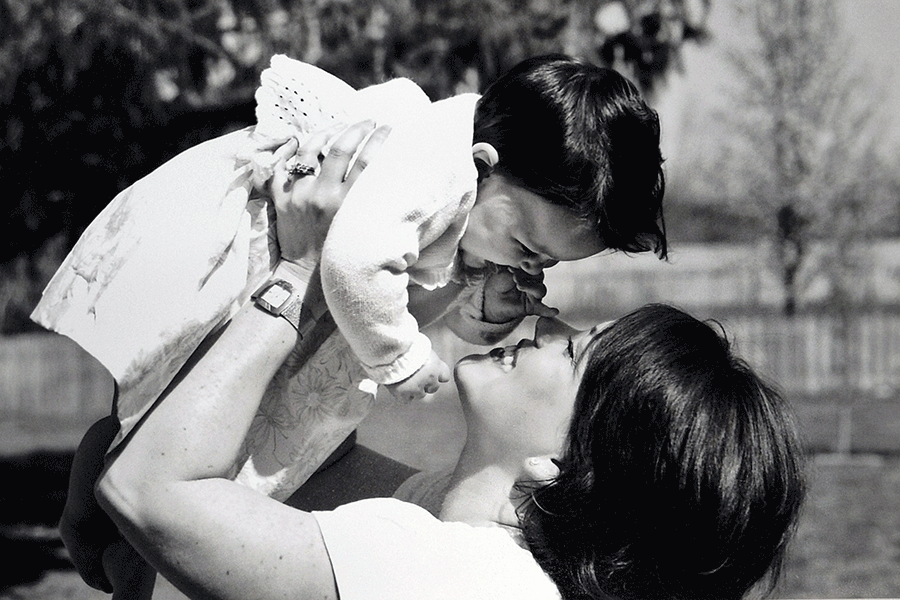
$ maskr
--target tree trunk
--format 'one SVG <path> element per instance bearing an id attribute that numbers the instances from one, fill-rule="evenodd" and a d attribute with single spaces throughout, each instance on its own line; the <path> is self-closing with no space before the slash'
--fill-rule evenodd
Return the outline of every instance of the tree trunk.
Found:
<path id="1" fill-rule="evenodd" d="M 790 318 L 796 314 L 799 292 L 797 282 L 797 276 L 805 254 L 805 242 L 804 229 L 806 225 L 806 221 L 791 204 L 786 204 L 777 211 L 777 249 L 779 262 L 781 270 L 784 298 L 783 313 Z"/>

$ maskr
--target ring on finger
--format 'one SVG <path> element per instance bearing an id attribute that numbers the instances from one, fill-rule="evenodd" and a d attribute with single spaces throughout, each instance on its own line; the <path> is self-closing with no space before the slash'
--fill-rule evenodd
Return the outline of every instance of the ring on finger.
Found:
<path id="1" fill-rule="evenodd" d="M 301 178 L 308 176 L 316 176 L 316 168 L 312 166 L 298 162 L 288 167 L 288 172 L 292 177 Z"/>

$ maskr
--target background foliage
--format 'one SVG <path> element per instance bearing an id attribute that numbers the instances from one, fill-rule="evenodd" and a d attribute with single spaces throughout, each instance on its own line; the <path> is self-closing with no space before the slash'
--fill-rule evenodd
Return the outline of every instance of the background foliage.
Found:
<path id="1" fill-rule="evenodd" d="M 464 90 L 477 90 L 525 56 L 560 50 L 623 68 L 647 90 L 676 63 L 683 41 L 701 39 L 710 0 L 449 0 L 437 3 L 426 0 L 9 0 L 0 0 L 0 112 L 7 116 L 0 137 L 0 186 L 4 190 L 0 239 L 0 311 L 1 333 L 29 329 L 27 316 L 52 272 L 89 222 L 116 193 L 186 147 L 253 120 L 253 90 L 272 53 L 282 53 L 320 65 L 357 87 L 395 76 L 411 77 L 436 99 Z"/>
<path id="2" fill-rule="evenodd" d="M 731 49 L 729 60 L 739 84 L 730 98 L 730 111 L 722 117 L 728 132 L 707 181 L 718 188 L 719 195 L 740 212 L 761 222 L 760 233 L 771 245 L 771 263 L 783 286 L 785 314 L 794 315 L 811 278 L 826 275 L 834 305 L 860 303 L 859 271 L 865 267 L 871 239 L 897 232 L 900 182 L 896 174 L 896 154 L 885 152 L 886 125 L 892 117 L 870 70 L 860 70 L 852 61 L 852 44 L 841 27 L 839 8 L 834 0 L 767 0 L 738 6 L 737 13 L 750 31 L 747 45 Z M 813 246 L 817 242 L 826 247 L 816 255 Z"/>

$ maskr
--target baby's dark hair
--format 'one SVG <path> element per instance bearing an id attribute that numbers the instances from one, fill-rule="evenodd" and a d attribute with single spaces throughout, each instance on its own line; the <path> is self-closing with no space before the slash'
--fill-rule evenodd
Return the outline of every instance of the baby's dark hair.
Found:
<path id="1" fill-rule="evenodd" d="M 567 600 L 583 598 L 737 600 L 763 580 L 774 585 L 805 494 L 804 456 L 793 418 L 779 395 L 731 352 L 727 339 L 716 329 L 670 306 L 651 305 L 625 316 L 598 334 L 585 353 L 585 368 L 557 478 L 536 488 L 521 510 L 520 519 L 530 550 Z"/>
<path id="2" fill-rule="evenodd" d="M 608 248 L 632 252 L 654 251 L 661 259 L 668 254 L 662 205 L 665 185 L 660 147 L 660 129 L 657 113 L 648 106 L 635 86 L 618 72 L 564 55 L 547 55 L 528 59 L 518 64 L 488 87 L 477 106 L 473 142 L 488 142 L 498 150 L 499 161 L 494 170 L 518 185 L 595 223 L 599 234 Z"/>

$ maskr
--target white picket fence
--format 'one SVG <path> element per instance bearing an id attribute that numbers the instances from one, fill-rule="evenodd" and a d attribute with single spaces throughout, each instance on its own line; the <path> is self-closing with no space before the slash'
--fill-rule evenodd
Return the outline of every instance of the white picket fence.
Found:
<path id="1" fill-rule="evenodd" d="M 68 338 L 53 334 L 25 334 L 0 338 L 0 418 L 34 418 L 51 417 L 74 418 L 87 423 L 109 413 L 113 394 L 113 379 L 98 362 Z"/>
<path id="2" fill-rule="evenodd" d="M 770 316 L 745 316 L 723 319 L 723 324 L 735 342 L 738 353 L 786 390 L 812 393 L 850 388 L 885 397 L 900 392 L 900 315 L 894 313 L 872 312 L 852 315 L 846 325 L 846 333 L 841 334 L 841 324 L 828 315 L 800 315 L 790 319 Z"/>
<path id="3" fill-rule="evenodd" d="M 722 325 L 736 352 L 758 371 L 787 392 L 815 393 L 851 388 L 882 397 L 900 394 L 900 314 L 887 312 L 872 312 L 852 316 L 846 336 L 840 335 L 839 325 L 832 317 L 821 314 L 800 315 L 790 319 L 770 314 L 713 317 Z M 463 342 L 445 329 L 429 331 L 439 355 L 457 358 L 473 352 L 484 352 L 482 348 Z M 514 340 L 533 335 L 533 326 L 526 324 L 510 338 Z M 587 326 L 590 320 L 582 315 L 577 324 Z"/>
<path id="4" fill-rule="evenodd" d="M 853 315 L 843 336 L 835 319 L 823 314 L 801 314 L 790 320 L 779 315 L 780 291 L 773 273 L 765 267 L 766 253 L 757 246 L 680 246 L 673 249 L 670 262 L 663 263 L 650 256 L 610 255 L 559 265 L 547 271 L 548 303 L 561 309 L 563 316 L 578 325 L 589 325 L 591 320 L 608 319 L 649 302 L 668 302 L 705 318 L 720 320 L 742 356 L 787 391 L 813 393 L 850 387 L 886 398 L 900 390 L 900 243 L 892 241 L 874 244 L 869 252 L 873 265 L 862 274 L 859 285 L 875 307 Z M 57 416 L 105 414 L 109 407 L 112 384 L 107 373 L 71 341 L 61 336 L 36 334 L 0 338 L 0 416 Z M 484 349 L 464 343 L 442 327 L 428 330 L 440 354 L 448 361 Z M 803 296 L 814 301 L 824 288 L 813 277 Z M 529 321 L 511 339 L 532 335 Z"/>
<path id="5" fill-rule="evenodd" d="M 769 314 L 717 317 L 741 356 L 787 392 L 815 393 L 849 387 L 883 397 L 900 393 L 900 314 L 889 312 L 871 312 L 853 315 L 846 337 L 840 336 L 838 325 L 833 318 L 821 314 L 800 315 L 790 320 Z M 0 338 L 0 416 L 69 416 L 100 415 L 109 410 L 112 386 L 111 378 L 98 363 L 67 338 L 46 334 L 31 334 Z M 429 332 L 439 353 L 450 360 L 485 349 L 461 341 L 445 328 L 432 328 Z M 530 325 L 526 324 L 510 338 L 514 340 L 531 335 Z"/>
<path id="6" fill-rule="evenodd" d="M 617 315 L 648 302 L 669 302 L 689 310 L 704 312 L 764 309 L 777 311 L 784 299 L 777 273 L 771 266 L 772 254 L 766 245 L 731 244 L 713 245 L 675 245 L 670 249 L 669 260 L 661 261 L 649 254 L 633 255 L 614 253 L 570 263 L 562 263 L 546 271 L 548 302 L 566 312 L 595 306 Z M 853 291 L 860 302 L 872 306 L 900 306 L 900 240 L 887 240 L 870 243 L 861 256 Z M 810 249 L 809 269 L 800 274 L 800 304 L 827 304 L 830 292 L 828 281 L 822 270 L 814 268 L 823 264 L 828 249 L 818 245 Z"/>

